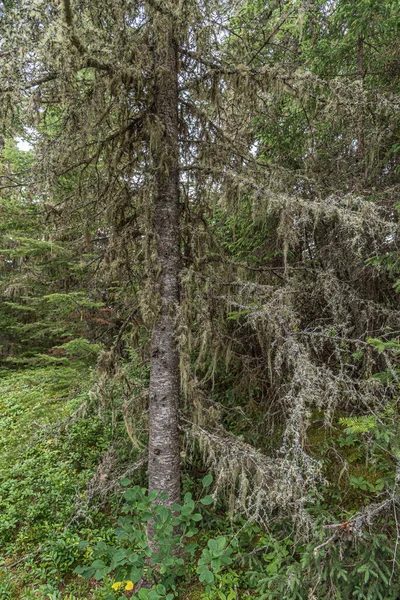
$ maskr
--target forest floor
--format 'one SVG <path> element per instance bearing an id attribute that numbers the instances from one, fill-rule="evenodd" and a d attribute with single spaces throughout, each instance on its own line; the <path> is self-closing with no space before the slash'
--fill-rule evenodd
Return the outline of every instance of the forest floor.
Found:
<path id="1" fill-rule="evenodd" d="M 91 372 L 87 366 L 73 362 L 69 365 L 44 367 L 2 372 L 0 379 L 0 540 L 1 547 L 0 578 L 0 599 L 20 599 L 90 598 L 87 582 L 71 574 L 72 568 L 82 554 L 79 545 L 82 533 L 92 537 L 101 530 L 95 524 L 93 528 L 84 522 L 79 523 L 79 535 L 76 527 L 67 525 L 74 519 L 80 497 L 84 496 L 87 483 L 93 476 L 101 456 L 107 448 L 110 439 L 103 421 L 93 416 L 87 421 L 75 414 L 87 403 Z M 107 519 L 103 516 L 103 527 L 107 526 Z"/>
<path id="2" fill-rule="evenodd" d="M 122 600 L 133 597 L 135 591 L 113 589 L 116 583 L 112 572 L 97 580 L 91 575 L 87 580 L 74 572 L 77 567 L 93 563 L 93 548 L 99 543 L 115 544 L 115 532 L 123 503 L 122 488 L 118 486 L 122 476 L 138 459 L 138 450 L 133 448 L 122 417 L 111 410 L 101 410 L 91 399 L 92 369 L 81 361 L 71 361 L 66 364 L 0 371 L 0 600 Z M 223 500 L 201 507 L 202 485 L 193 474 L 200 457 L 192 456 L 190 465 L 183 466 L 183 491 L 190 504 L 193 495 L 201 524 L 191 540 L 197 548 L 184 566 L 174 597 L 184 600 L 255 600 L 264 599 L 306 600 L 317 573 L 326 591 L 317 600 L 337 598 L 331 595 L 339 584 L 343 590 L 342 598 L 357 598 L 361 600 L 393 600 L 400 589 L 395 551 L 396 523 L 391 514 L 383 514 L 376 527 L 365 528 L 356 543 L 340 535 L 335 544 L 325 543 L 331 534 L 324 524 L 345 521 L 367 506 L 381 501 L 384 486 L 393 479 L 395 461 L 388 462 L 387 455 L 393 456 L 392 444 L 397 448 L 396 435 L 390 431 L 397 418 L 394 407 L 389 406 L 379 419 L 341 418 L 329 432 L 323 429 L 318 414 L 309 430 L 308 449 L 325 464 L 326 477 L 332 479 L 319 497 L 311 498 L 307 510 L 314 527 L 308 539 L 296 533 L 290 520 L 273 520 L 267 531 L 237 515 L 233 518 Z M 199 583 L 199 560 L 216 540 L 223 540 L 233 559 L 216 574 L 211 588 Z M 146 483 L 144 468 L 134 474 L 134 484 L 144 487 Z M 114 484 L 113 493 L 107 495 L 100 489 L 104 481 Z M 320 545 L 324 549 L 317 554 L 313 550 Z M 168 594 L 156 597 L 169 599 Z"/>

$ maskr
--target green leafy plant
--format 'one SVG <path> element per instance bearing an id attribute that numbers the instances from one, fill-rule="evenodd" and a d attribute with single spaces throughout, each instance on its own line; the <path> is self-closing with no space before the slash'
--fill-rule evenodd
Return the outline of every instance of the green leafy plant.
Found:
<path id="1" fill-rule="evenodd" d="M 178 578 L 184 575 L 185 558 L 193 557 L 199 545 L 191 540 L 198 532 L 197 523 L 202 520 L 202 515 L 197 510 L 200 505 L 209 505 L 213 500 L 209 494 L 196 503 L 189 491 L 185 494 L 182 505 L 173 505 L 172 510 L 160 503 L 166 500 L 166 495 L 155 492 L 147 493 L 145 489 L 138 486 L 130 487 L 131 481 L 124 478 L 121 483 L 127 488 L 123 497 L 122 515 L 118 520 L 118 527 L 115 531 L 116 545 L 108 544 L 101 540 L 93 549 L 94 560 L 90 566 L 80 566 L 75 569 L 75 573 L 99 581 L 111 575 L 115 582 L 111 587 L 117 592 L 121 587 L 132 591 L 137 583 L 144 579 L 152 585 L 150 589 L 143 587 L 133 596 L 142 600 L 171 600 L 176 594 Z M 229 564 L 230 549 L 226 549 L 226 538 L 217 538 L 217 540 L 209 540 L 208 551 L 204 552 L 199 562 L 200 574 L 208 572 L 213 576 L 213 572 L 219 572 L 224 564 Z M 209 475 L 203 478 L 203 488 L 209 487 L 213 478 Z M 149 544 L 147 532 L 149 526 L 154 532 L 152 544 Z M 210 580 L 208 576 L 200 577 L 201 581 Z M 115 594 L 110 591 L 109 599 L 115 598 Z"/>
<path id="2" fill-rule="evenodd" d="M 220 573 L 223 567 L 230 565 L 232 561 L 231 556 L 233 548 L 228 546 L 228 540 L 224 535 L 213 539 L 208 540 L 207 547 L 203 549 L 202 554 L 198 562 L 197 572 L 201 583 L 213 584 L 215 580 L 215 575 Z"/>

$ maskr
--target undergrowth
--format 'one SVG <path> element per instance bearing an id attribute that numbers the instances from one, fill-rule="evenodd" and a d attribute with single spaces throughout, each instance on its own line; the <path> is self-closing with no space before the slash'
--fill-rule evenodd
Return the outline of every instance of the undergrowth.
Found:
<path id="1" fill-rule="evenodd" d="M 342 415 L 327 428 L 318 412 L 311 417 L 306 448 L 322 465 L 325 484 L 304 503 L 308 530 L 298 530 L 278 512 L 272 514 L 268 529 L 227 510 L 228 499 L 215 496 L 211 475 L 201 474 L 201 456 L 195 451 L 185 469 L 183 485 L 185 494 L 182 506 L 175 506 L 175 513 L 153 505 L 142 486 L 146 484 L 143 471 L 137 470 L 134 481 L 117 479 L 138 458 L 125 431 L 123 417 L 113 410 L 100 411 L 89 400 L 91 374 L 89 368 L 78 362 L 70 366 L 54 366 L 4 373 L 0 381 L 2 431 L 0 451 L 0 541 L 1 545 L 0 600 L 110 600 L 130 598 L 148 599 L 225 600 L 271 600 L 282 598 L 289 600 L 395 600 L 400 592 L 397 547 L 396 469 L 399 455 L 398 406 L 394 403 L 370 417 Z M 147 544 L 146 529 L 149 519 L 156 523 L 159 548 L 155 553 Z M 108 487 L 104 495 L 100 486 L 114 477 L 117 481 Z M 144 576 L 151 587 L 139 587 Z M 248 435 L 241 422 L 238 428 Z M 235 431 L 234 418 L 229 425 Z M 89 404 L 85 414 L 81 408 Z"/>

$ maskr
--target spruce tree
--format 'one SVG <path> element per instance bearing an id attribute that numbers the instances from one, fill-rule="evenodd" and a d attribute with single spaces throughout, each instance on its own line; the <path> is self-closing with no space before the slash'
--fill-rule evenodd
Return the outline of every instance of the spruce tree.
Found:
<path id="1" fill-rule="evenodd" d="M 360 197 L 360 177 L 353 183 L 341 169 L 349 163 L 358 166 L 366 160 L 369 135 L 367 114 L 372 102 L 360 87 L 359 67 L 355 68 L 356 84 L 337 80 L 313 53 L 313 9 L 324 19 L 327 7 L 324 3 L 243 3 L 231 1 L 121 1 L 64 0 L 56 5 L 38 2 L 10 2 L 2 22 L 0 83 L 3 122 L 9 133 L 22 125 L 36 132 L 34 178 L 49 203 L 80 220 L 82 229 L 93 237 L 95 223 L 107 242 L 101 257 L 104 281 L 123 284 L 117 300 L 127 319 L 136 308 L 151 331 L 149 409 L 150 420 L 149 488 L 167 492 L 170 505 L 179 498 L 178 409 L 186 408 L 186 435 L 199 441 L 207 465 L 218 473 L 217 488 L 230 484 L 235 505 L 260 519 L 276 507 L 300 512 L 306 489 L 319 480 L 319 464 L 306 450 L 305 435 L 312 410 L 324 410 L 328 417 L 339 404 L 380 403 L 385 392 L 368 379 L 373 353 L 361 330 L 363 319 L 371 323 L 371 331 L 394 327 L 395 316 L 388 279 L 382 277 L 383 294 L 374 295 L 370 282 L 378 276 L 366 260 L 397 243 L 394 212 Z M 268 456 L 220 425 L 227 408 L 210 398 L 212 390 L 221 387 L 229 370 L 232 397 L 246 397 L 260 404 L 267 434 L 273 431 L 274 411 L 279 413 L 284 453 L 273 448 Z M 348 364 L 348 354 L 365 351 L 362 365 Z M 387 113 L 393 115 L 397 100 L 383 92 Z M 352 128 L 364 136 L 360 153 Z"/>

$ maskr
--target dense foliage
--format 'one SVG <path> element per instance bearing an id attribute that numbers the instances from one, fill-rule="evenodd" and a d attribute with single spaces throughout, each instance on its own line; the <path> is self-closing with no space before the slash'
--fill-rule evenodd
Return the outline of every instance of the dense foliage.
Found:
<path id="1" fill-rule="evenodd" d="M 75 0 L 0 1 L 0 425 L 0 598 L 54 600 L 173 599 L 396 600 L 400 595 L 399 546 L 399 409 L 400 297 L 399 218 L 400 119 L 399 0 L 247 0 L 119 1 Z M 148 471 L 147 449 L 150 437 L 149 466 L 159 459 L 160 413 L 179 426 L 179 447 L 171 449 L 174 468 L 161 474 L 182 489 L 182 500 L 173 504 Z M 180 359 L 160 375 L 170 354 Z"/>

